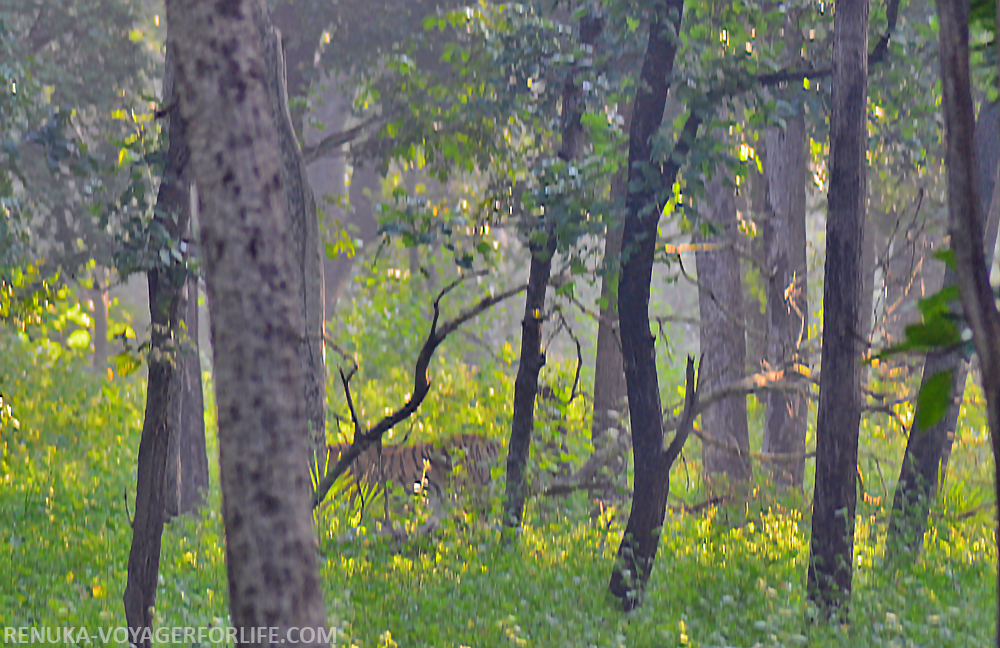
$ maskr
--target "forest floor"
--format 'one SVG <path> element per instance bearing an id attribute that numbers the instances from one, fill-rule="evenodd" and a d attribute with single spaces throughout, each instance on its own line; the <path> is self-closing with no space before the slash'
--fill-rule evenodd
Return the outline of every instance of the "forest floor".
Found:
<path id="1" fill-rule="evenodd" d="M 458 511 L 435 535 L 400 545 L 349 526 L 350 514 L 328 507 L 317 518 L 329 620 L 343 645 L 376 646 L 818 646 L 991 646 L 994 642 L 997 574 L 991 493 L 984 478 L 993 470 L 976 445 L 974 455 L 956 456 L 921 555 L 891 569 L 882 560 L 893 463 L 876 461 L 884 477 L 867 478 L 858 508 L 854 587 L 849 623 L 836 627 L 812 623 L 804 586 L 809 546 L 808 505 L 802 498 L 777 497 L 765 487 L 755 489 L 749 500 L 692 514 L 669 512 L 645 604 L 633 613 L 623 615 L 605 590 L 627 510 L 610 508 L 595 518 L 584 495 L 530 504 L 525 528 L 516 544 L 502 546 L 495 525 Z M 0 417 L 0 626 L 106 628 L 125 625 L 122 604 L 144 393 L 143 380 L 93 375 L 80 361 L 52 356 L 6 335 L 0 341 L 0 407 L 12 407 Z M 201 516 L 173 521 L 165 530 L 156 618 L 158 626 L 225 626 L 229 615 L 211 394 L 207 395 L 212 488 Z M 900 453 L 899 441 L 868 429 L 861 451 L 866 460 Z M 698 500 L 699 488 L 679 465 L 672 480 L 677 502 Z"/>

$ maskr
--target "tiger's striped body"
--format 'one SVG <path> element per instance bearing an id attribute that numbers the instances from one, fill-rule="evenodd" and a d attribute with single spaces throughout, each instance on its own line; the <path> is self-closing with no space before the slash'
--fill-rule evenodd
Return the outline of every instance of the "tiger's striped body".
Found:
<path id="1" fill-rule="evenodd" d="M 391 483 L 412 494 L 425 495 L 435 503 L 447 498 L 456 488 L 489 486 L 491 479 L 491 468 L 498 463 L 501 450 L 499 441 L 473 435 L 461 435 L 453 438 L 444 443 L 385 446 L 380 449 L 375 446 L 369 447 L 350 467 L 350 474 L 358 488 L 352 489 L 352 501 L 356 501 L 363 485 L 371 494 L 368 499 L 384 491 L 385 484 Z M 330 465 L 336 462 L 348 445 L 338 445 L 328 447 Z"/>

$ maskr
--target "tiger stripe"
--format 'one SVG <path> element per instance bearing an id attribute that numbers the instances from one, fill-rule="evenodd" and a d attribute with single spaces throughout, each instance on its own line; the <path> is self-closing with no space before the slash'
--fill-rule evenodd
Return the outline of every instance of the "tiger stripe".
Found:
<path id="1" fill-rule="evenodd" d="M 385 483 L 392 483 L 411 493 L 422 493 L 439 500 L 447 496 L 451 487 L 485 487 L 491 483 L 491 469 L 498 461 L 502 447 L 498 441 L 474 435 L 459 435 L 441 444 L 427 443 L 383 446 L 380 453 L 378 446 L 371 446 L 351 464 L 349 471 L 355 482 L 373 489 L 373 496 L 380 494 Z M 349 445 L 342 444 L 328 447 L 330 465 L 336 462 Z M 357 491 L 353 491 L 352 499 L 357 498 Z"/>

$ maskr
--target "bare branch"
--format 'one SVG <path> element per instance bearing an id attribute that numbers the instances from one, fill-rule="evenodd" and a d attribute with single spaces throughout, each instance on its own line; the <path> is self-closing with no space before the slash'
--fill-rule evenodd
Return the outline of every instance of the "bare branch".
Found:
<path id="1" fill-rule="evenodd" d="M 700 372 L 696 375 L 694 357 L 688 356 L 685 381 L 686 389 L 684 404 L 684 409 L 675 428 L 677 430 L 670 444 L 665 451 L 668 469 L 672 466 L 682 449 L 687 438 L 693 429 L 694 422 L 700 411 L 699 407 L 698 382 Z M 704 357 L 703 354 L 699 363 L 699 370 Z"/>
<path id="2" fill-rule="evenodd" d="M 310 164 L 320 159 L 339 154 L 343 155 L 343 151 L 338 150 L 342 146 L 353 142 L 363 137 L 372 126 L 381 124 L 387 119 L 382 114 L 371 118 L 352 128 L 328 135 L 315 144 L 302 147 L 302 153 L 306 164 Z"/>
<path id="3" fill-rule="evenodd" d="M 314 508 L 321 504 L 336 481 L 363 452 L 374 443 L 379 442 L 384 434 L 414 413 L 424 400 L 430 388 L 429 365 L 435 351 L 445 338 L 466 322 L 497 304 L 525 290 L 526 284 L 510 289 L 499 294 L 484 298 L 452 319 L 445 322 L 439 328 L 440 306 L 441 299 L 462 281 L 476 273 L 459 279 L 442 289 L 434 301 L 434 312 L 430 330 L 416 361 L 414 373 L 414 389 L 405 404 L 391 414 L 386 416 L 362 434 L 359 424 L 355 423 L 355 434 L 351 445 L 344 451 L 334 467 L 324 476 L 317 487 L 313 504 Z M 342 376 L 349 403 L 350 397 L 346 378 Z"/>

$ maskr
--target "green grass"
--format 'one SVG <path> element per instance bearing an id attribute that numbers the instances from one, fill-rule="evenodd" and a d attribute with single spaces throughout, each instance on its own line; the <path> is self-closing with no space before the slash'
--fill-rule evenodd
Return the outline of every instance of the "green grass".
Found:
<path id="1" fill-rule="evenodd" d="M 958 514 L 994 499 L 982 485 L 992 469 L 973 410 L 966 418 L 949 477 L 922 555 L 895 571 L 881 564 L 887 499 L 878 478 L 866 479 L 866 500 L 858 508 L 854 598 L 849 625 L 835 628 L 811 622 L 804 589 L 809 533 L 805 506 L 760 487 L 749 504 L 712 509 L 699 517 L 669 513 L 645 606 L 623 615 L 605 591 L 627 509 L 610 509 L 592 520 L 584 496 L 530 503 L 524 533 L 515 546 L 501 547 L 495 526 L 471 514 L 456 513 L 438 535 L 395 548 L 387 541 L 354 528 L 352 542 L 339 542 L 348 530 L 349 513 L 325 508 L 317 523 L 330 623 L 340 629 L 345 645 L 374 646 L 854 646 L 992 646 L 995 623 L 996 548 L 990 508 L 964 519 Z M 73 358 L 53 358 L 20 339 L 0 334 L 0 391 L 13 416 L 0 422 L 0 626 L 73 626 L 93 629 L 125 625 L 121 602 L 130 537 L 125 499 L 131 512 L 144 392 L 142 380 L 98 377 Z M 201 517 L 172 522 L 165 531 L 156 621 L 161 626 L 226 626 L 228 610 L 211 392 L 207 392 L 213 489 Z M 896 478 L 901 435 L 869 421 L 865 429 L 861 456 L 879 460 L 886 480 Z M 700 496 L 696 445 L 688 449 L 688 464 L 676 467 L 672 483 L 677 498 L 696 502 Z"/>

